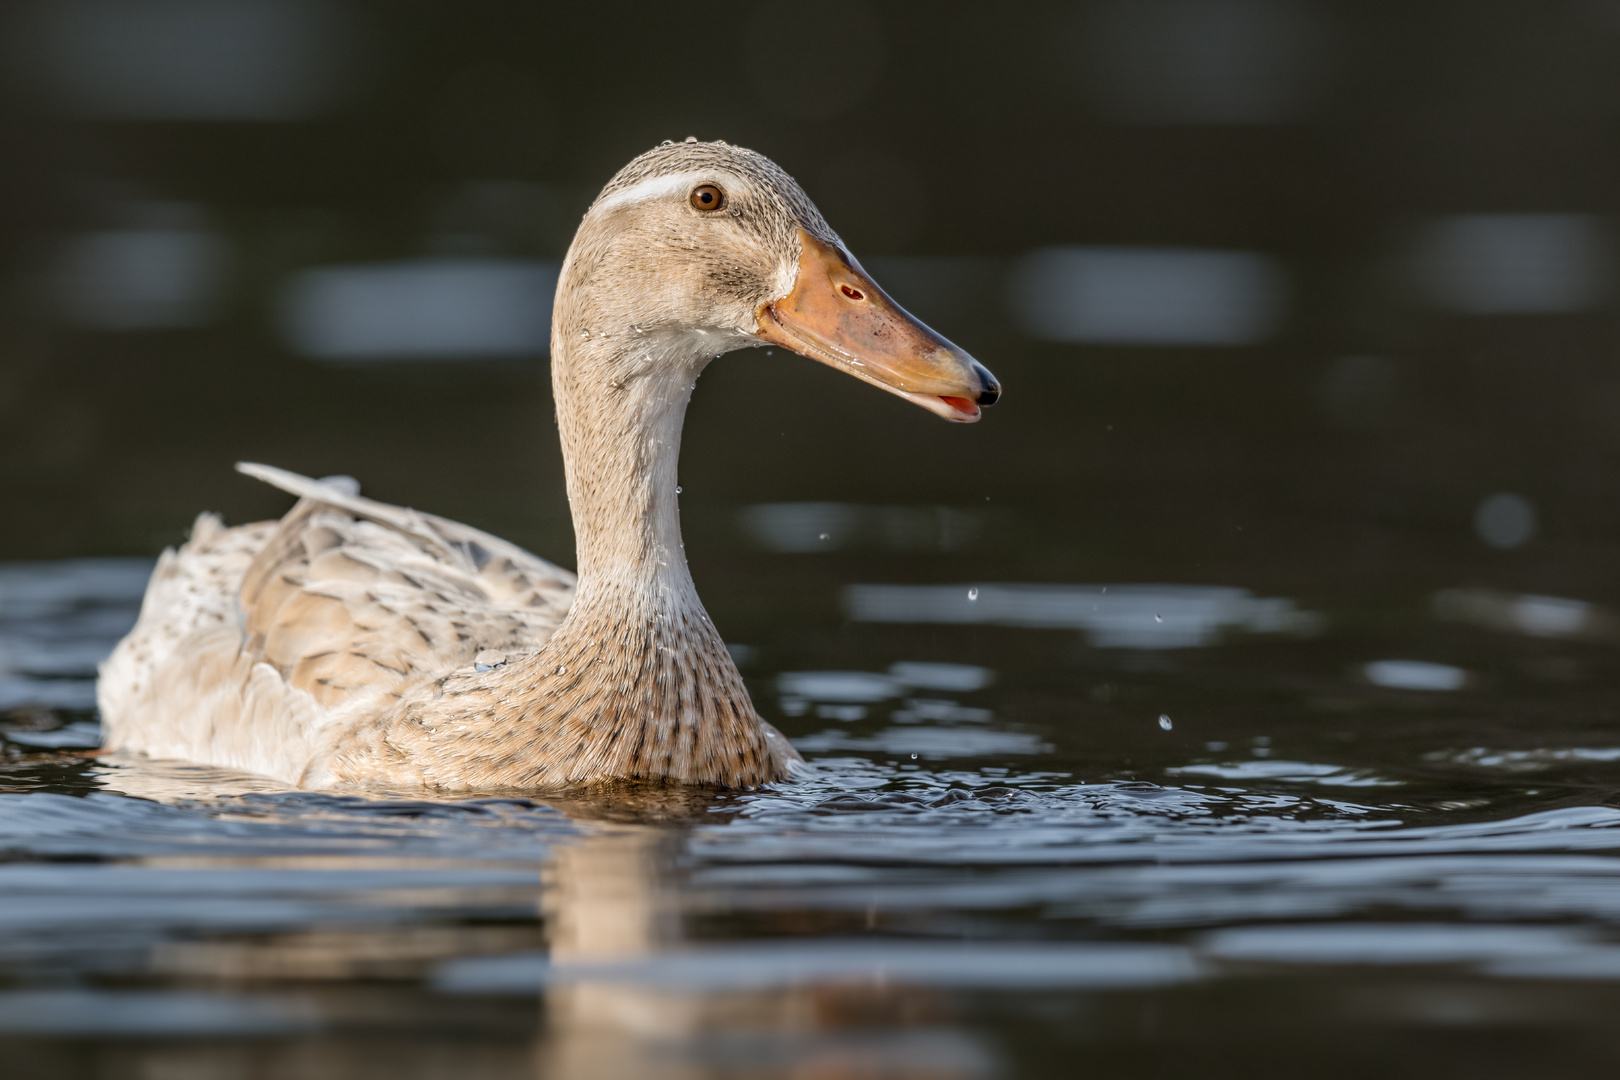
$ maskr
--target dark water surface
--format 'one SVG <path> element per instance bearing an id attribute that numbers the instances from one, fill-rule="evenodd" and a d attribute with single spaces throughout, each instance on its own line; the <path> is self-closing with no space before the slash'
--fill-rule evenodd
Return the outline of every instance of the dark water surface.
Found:
<path id="1" fill-rule="evenodd" d="M 87 560 L 0 566 L 0 644 L 9 712 L 0 775 L 0 1032 L 10 1076 L 826 1076 L 1185 1075 L 1190 1060 L 1200 1075 L 1576 1075 L 1620 1056 L 1620 750 L 1610 707 L 1617 674 L 1604 611 L 1551 598 L 1451 590 L 1405 613 L 1322 610 L 1229 588 L 1131 587 L 884 586 L 852 591 L 817 643 L 802 623 L 737 648 L 759 704 L 810 758 L 806 776 L 768 791 L 720 795 L 651 787 L 558 799 L 499 796 L 449 801 L 292 792 L 267 781 L 184 764 L 85 757 L 97 736 L 89 701 L 93 663 L 131 619 L 147 565 L 141 560 Z"/>

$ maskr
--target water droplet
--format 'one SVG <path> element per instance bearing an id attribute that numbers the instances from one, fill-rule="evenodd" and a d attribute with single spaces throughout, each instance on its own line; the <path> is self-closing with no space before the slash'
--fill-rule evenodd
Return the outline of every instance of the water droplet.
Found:
<path id="1" fill-rule="evenodd" d="M 683 488 L 678 485 L 675 490 L 677 494 L 683 493 Z"/>
<path id="2" fill-rule="evenodd" d="M 918 759 L 918 754 L 913 752 L 910 756 L 912 760 Z"/>
<path id="3" fill-rule="evenodd" d="M 1155 618 L 1156 623 L 1162 623 L 1163 620 L 1161 615 L 1155 614 L 1154 618 Z"/>
<path id="4" fill-rule="evenodd" d="M 826 532 L 819 533 L 818 539 L 824 541 L 830 539 L 830 534 Z"/>
<path id="5" fill-rule="evenodd" d="M 565 665 L 559 665 L 556 672 L 558 675 L 566 674 L 566 670 L 567 670 Z"/>
<path id="6" fill-rule="evenodd" d="M 979 591 L 977 587 L 970 587 L 967 594 L 969 602 L 976 601 L 979 596 Z"/>
<path id="7" fill-rule="evenodd" d="M 1163 730 L 1168 731 L 1172 730 L 1173 724 L 1171 717 L 1166 714 L 1161 714 L 1158 720 L 1159 727 Z"/>

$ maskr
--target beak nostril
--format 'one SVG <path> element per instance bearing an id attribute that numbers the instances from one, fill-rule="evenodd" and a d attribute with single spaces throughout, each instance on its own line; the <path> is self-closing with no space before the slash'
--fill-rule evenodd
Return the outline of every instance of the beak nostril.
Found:
<path id="1" fill-rule="evenodd" d="M 865 295 L 859 290 L 848 285 L 844 285 L 839 288 L 844 296 L 854 301 L 861 301 L 865 299 Z"/>

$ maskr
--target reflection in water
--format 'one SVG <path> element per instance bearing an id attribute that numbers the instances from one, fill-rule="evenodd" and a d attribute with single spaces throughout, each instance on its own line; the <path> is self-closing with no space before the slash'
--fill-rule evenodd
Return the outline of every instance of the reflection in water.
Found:
<path id="1" fill-rule="evenodd" d="M 1586 951 L 1593 944 L 1592 934 L 1571 928 L 1488 925 L 1383 924 L 1370 923 L 1252 926 L 1222 930 L 1205 935 L 1202 946 L 1212 956 L 1229 960 L 1304 964 L 1479 964 L 1532 957 L 1548 960 L 1564 953 Z"/>
<path id="2" fill-rule="evenodd" d="M 896 697 L 903 691 L 899 679 L 875 673 L 852 671 L 812 671 L 808 672 L 783 672 L 777 676 L 777 690 L 785 698 L 819 702 L 872 703 Z"/>
<path id="3" fill-rule="evenodd" d="M 103 558 L 34 562 L 0 563 L 0 619 L 16 624 L 23 620 L 60 618 L 85 609 L 121 609 L 138 608 L 154 564 L 152 560 L 140 558 Z M 100 634 L 85 635 L 81 628 L 77 634 L 59 633 L 65 645 L 88 653 L 100 647 Z M 30 634 L 50 633 L 49 627 L 36 627 Z"/>
<path id="4" fill-rule="evenodd" d="M 1194 764 L 1166 769 L 1168 775 L 1183 777 L 1213 777 L 1228 780 L 1263 780 L 1313 784 L 1331 787 L 1373 787 L 1390 786 L 1400 783 L 1337 765 L 1268 759 L 1225 763 Z"/>
<path id="5" fill-rule="evenodd" d="M 1283 270 L 1265 256 L 1249 252 L 1146 248 L 1069 246 L 1042 249 L 1026 256 L 1012 274 L 1008 295 L 1014 317 L 1027 333 L 1044 340 L 1104 344 L 1200 346 L 1252 345 L 1269 339 L 1280 329 L 1287 303 L 1287 283 Z"/>
<path id="6" fill-rule="evenodd" d="M 1436 593 L 1432 602 L 1432 612 L 1437 619 L 1544 638 L 1611 640 L 1620 633 L 1620 624 L 1612 612 L 1585 601 L 1552 596 L 1508 593 L 1482 588 L 1451 588 Z"/>
<path id="7" fill-rule="evenodd" d="M 1032 755 L 1050 752 L 1052 746 L 1035 735 L 1013 732 L 971 729 L 919 727 L 892 727 L 868 736 L 853 735 L 842 731 L 830 730 L 796 739 L 794 744 L 806 753 L 826 753 L 834 751 L 852 751 L 890 754 L 931 761 L 962 757 L 996 757 L 1006 755 Z"/>
<path id="8" fill-rule="evenodd" d="M 958 724 L 983 725 L 994 719 L 991 710 L 941 698 L 905 696 L 915 690 L 974 692 L 991 685 L 994 672 L 978 666 L 935 662 L 902 662 L 891 665 L 887 674 L 855 671 L 783 672 L 777 676 L 778 704 L 785 716 L 801 716 L 812 711 L 817 718 L 852 723 L 866 719 L 870 706 L 904 696 L 902 707 L 891 709 L 888 719 L 900 726 L 865 734 L 828 730 L 796 738 L 795 745 L 806 754 L 839 751 L 888 754 L 918 760 L 1049 753 L 1052 747 L 1037 736 L 1019 732 L 960 729 Z"/>
<path id="9" fill-rule="evenodd" d="M 315 1030 L 316 1025 L 310 1012 L 278 999 L 180 992 L 53 990 L 0 991 L 0 1035 L 95 1038 L 118 1037 L 148 1038 L 179 1037 L 251 1037 L 282 1036 Z"/>
<path id="10" fill-rule="evenodd" d="M 1364 665 L 1363 673 L 1367 681 L 1375 685 L 1395 689 L 1427 691 L 1453 691 L 1461 689 L 1467 684 L 1469 677 L 1466 671 L 1454 666 L 1423 661 L 1396 659 L 1372 661 Z"/>
<path id="11" fill-rule="evenodd" d="M 228 243 L 222 235 L 205 226 L 200 210 L 183 204 L 159 204 L 128 208 L 126 216 L 144 219 L 138 226 L 80 234 L 65 242 L 54 267 L 53 281 L 56 304 L 61 314 L 74 324 L 100 331 L 130 331 L 195 326 L 215 321 L 222 313 L 231 261 Z"/>
<path id="12" fill-rule="evenodd" d="M 907 551 L 953 551 L 974 544 L 983 532 L 984 515 L 979 511 L 947 507 L 865 506 L 855 504 L 818 502 L 761 504 L 744 508 L 738 516 L 743 530 L 766 550 L 793 553 L 825 552 L 864 545 Z"/>
<path id="13" fill-rule="evenodd" d="M 1541 748 L 1529 750 L 1493 750 L 1477 747 L 1462 751 L 1437 751 L 1425 756 L 1430 761 L 1467 765 L 1516 772 L 1537 772 L 1565 764 L 1585 762 L 1605 763 L 1620 762 L 1620 748 Z"/>
<path id="14" fill-rule="evenodd" d="M 1187 648 L 1213 644 L 1225 630 L 1276 633 L 1312 633 L 1320 623 L 1315 615 L 1300 611 L 1286 598 L 1257 598 L 1239 587 L 1148 585 L 1083 586 L 1079 585 L 998 584 L 977 586 L 970 597 L 970 586 L 852 585 L 844 591 L 844 608 L 851 619 L 865 622 L 973 624 L 1083 630 L 1092 644 L 1108 648 L 1157 649 Z"/>
<path id="15" fill-rule="evenodd" d="M 94 706 L 94 679 L 97 665 L 134 624 L 153 562 L 145 559 L 85 559 L 43 563 L 0 563 L 0 710 L 29 706 L 86 711 Z M 9 728 L 27 727 L 26 718 L 16 717 Z"/>
<path id="16" fill-rule="evenodd" d="M 679 833 L 641 826 L 605 826 L 590 830 L 581 842 L 559 848 L 545 875 L 549 953 L 455 962 L 440 969 L 436 982 L 443 990 L 463 994 L 545 994 L 546 1028 L 537 1059 L 543 1076 L 684 1078 L 786 1069 L 797 1075 L 969 1077 L 987 1075 L 991 1061 L 983 1048 L 963 1034 L 944 1030 L 852 1031 L 832 1001 L 850 995 L 867 998 L 882 1011 L 882 1000 L 907 997 L 904 985 L 1153 985 L 1177 978 L 1157 952 L 1144 963 L 1140 951 L 1095 949 L 1088 965 L 1047 949 L 943 951 L 929 946 L 893 949 L 819 939 L 717 947 L 684 941 L 682 891 L 674 870 L 681 853 Z"/>
<path id="17" fill-rule="evenodd" d="M 1430 301 L 1444 309 L 1472 315 L 1572 313 L 1592 309 L 1604 303 L 1613 285 L 1613 256 L 1606 228 L 1598 218 L 1572 214 L 1472 214 L 1443 218 L 1431 224 L 1421 237 L 1414 264 L 1418 282 Z"/>
<path id="18" fill-rule="evenodd" d="M 984 689 L 994 682 L 994 672 L 982 666 L 937 662 L 912 662 L 902 661 L 891 665 L 888 670 L 889 676 L 905 686 L 921 689 L 951 692 L 969 692 Z"/>
<path id="19" fill-rule="evenodd" d="M 9 723 L 0 728 L 0 734 L 6 742 L 19 746 L 35 748 L 68 748 L 91 749 L 101 746 L 101 728 L 97 721 L 74 721 L 53 729 L 37 730 L 24 725 L 28 716 L 25 712 L 17 722 Z"/>
<path id="20" fill-rule="evenodd" d="M 791 671 L 778 674 L 776 684 L 783 708 L 792 715 L 801 715 L 807 703 L 870 704 L 903 696 L 909 689 L 951 692 L 970 692 L 984 689 L 994 681 L 994 672 L 981 666 L 936 662 L 896 662 L 883 674 L 859 671 Z"/>
<path id="21" fill-rule="evenodd" d="M 548 924 L 549 963 L 558 965 L 644 958 L 679 939 L 679 913 L 669 905 L 673 898 L 660 886 L 674 852 L 659 830 L 617 827 L 592 834 L 581 844 L 560 850 L 546 873 L 545 912 Z M 545 997 L 549 1036 L 542 1051 L 543 1074 L 568 1077 L 656 1075 L 661 1056 L 659 1042 L 677 1042 L 682 1034 L 693 1035 L 701 1019 L 682 995 L 642 987 L 583 984 L 550 990 Z"/>
<path id="22" fill-rule="evenodd" d="M 1219 990 L 1265 1021 L 1234 1021 L 1249 1038 L 1295 1023 L 1320 1032 L 1410 1030 L 1434 1013 L 1434 982 L 1492 997 L 1501 1022 L 1535 1024 L 1550 982 L 1578 982 L 1588 1003 L 1620 989 L 1620 811 L 1604 805 L 1620 755 L 1598 732 L 1554 738 L 1544 721 L 1530 746 L 1484 739 L 1467 727 L 1422 727 L 1450 697 L 1383 694 L 1334 676 L 1340 709 L 1365 699 L 1403 709 L 1399 739 L 1303 739 L 1299 699 L 1243 705 L 1253 724 L 1218 717 L 1219 683 L 1143 685 L 1205 659 L 1223 681 L 1238 650 L 1169 657 L 1110 653 L 1087 663 L 1120 666 L 1107 704 L 1087 694 L 1094 670 L 1056 696 L 1058 721 L 1045 721 L 1018 643 L 987 666 L 927 660 L 775 673 L 780 703 L 810 766 L 796 781 L 749 793 L 625 787 L 541 800 L 508 792 L 444 803 L 415 793 L 317 794 L 211 768 L 126 757 L 87 759 L 64 751 L 95 729 L 87 716 L 28 707 L 1 722 L 0 1036 L 37 1055 L 65 1040 L 93 1040 L 133 1075 L 593 1077 L 975 1077 L 1072 1073 L 1077 1037 L 1090 1047 L 1153 1045 L 1140 1019 Z M 92 561 L 0 568 L 0 630 L 13 680 L 86 685 L 96 658 L 132 617 L 148 563 Z M 900 589 L 900 608 L 948 604 L 1019 624 L 1115 633 L 1094 605 L 1135 633 L 1142 618 L 1198 641 L 1228 625 L 1297 630 L 1298 610 L 1236 589 L 1042 586 Z M 1461 590 L 1436 601 L 1435 614 L 1515 631 L 1481 641 L 1543 649 L 1588 634 L 1600 609 L 1551 598 Z M 1462 668 L 1400 659 L 1365 666 L 1387 686 L 1456 689 Z M 1111 767 L 1073 741 L 1097 728 L 1132 755 L 1128 782 L 1080 782 Z M 1282 646 L 1278 668 L 1307 686 L 1317 677 L 1293 653 L 1340 647 L 1331 639 Z M 1161 731 L 1157 698 L 1196 691 Z M 899 655 L 942 656 L 933 628 Z M 823 731 L 822 708 L 873 710 Z M 1357 639 L 1329 666 L 1336 672 L 1367 654 Z M 76 1075 L 58 1062 L 35 1074 Z"/>
<path id="23" fill-rule="evenodd" d="M 282 299 L 282 329 L 290 347 L 306 356 L 335 360 L 534 356 L 545 354 L 549 346 L 552 295 L 557 284 L 557 262 L 504 259 L 438 258 L 362 266 L 328 267 L 303 271 L 287 286 Z"/>
<path id="24" fill-rule="evenodd" d="M 690 946 L 608 962 L 560 960 L 554 949 L 550 958 L 515 957 L 459 962 L 442 968 L 437 984 L 456 993 L 503 993 L 594 985 L 675 988 L 689 995 L 737 991 L 779 990 L 808 984 L 865 981 L 962 988 L 1021 989 L 1061 988 L 1114 989 L 1164 985 L 1188 981 L 1203 974 L 1186 948 L 1129 943 L 980 944 L 822 938 L 811 942 L 773 941 L 717 946 Z"/>
<path id="25" fill-rule="evenodd" d="M 928 698 L 910 698 L 904 703 L 904 707 L 892 711 L 889 718 L 897 723 L 915 723 L 930 721 L 951 725 L 963 723 L 988 723 L 993 717 L 993 712 L 988 709 L 961 705 L 951 700 Z"/>
<path id="26" fill-rule="evenodd" d="M 1231 977 L 1232 994 L 1265 972 L 1440 967 L 1511 986 L 1533 978 L 1620 979 L 1610 927 L 1620 924 L 1620 811 L 1574 807 L 1486 822 L 1403 826 L 1391 809 L 1260 789 L 1271 782 L 1367 783 L 1301 762 L 1179 769 L 1185 779 L 1215 777 L 1221 789 L 1074 783 L 1062 774 L 996 769 L 909 772 L 851 759 L 823 760 L 803 782 L 715 802 L 605 793 L 558 804 L 581 821 L 523 799 L 437 803 L 253 790 L 257 782 L 134 760 L 97 767 L 105 785 L 159 799 L 0 795 L 0 826 L 14 855 L 0 875 L 0 1032 L 110 1037 L 140 1029 L 155 1048 L 179 1036 L 314 1038 L 313 1059 L 333 1068 L 384 1024 L 433 1062 L 432 1030 L 478 1033 L 487 1056 L 471 1076 L 985 1076 L 1005 1071 L 1020 1045 L 963 1023 L 987 992 L 1026 1018 L 1082 993 L 1133 998 Z M 130 991 L 103 981 L 134 976 L 186 982 Z M 230 1043 L 191 1052 L 217 1071 Z M 435 1075 L 426 1064 L 404 1063 L 394 1075 Z"/>

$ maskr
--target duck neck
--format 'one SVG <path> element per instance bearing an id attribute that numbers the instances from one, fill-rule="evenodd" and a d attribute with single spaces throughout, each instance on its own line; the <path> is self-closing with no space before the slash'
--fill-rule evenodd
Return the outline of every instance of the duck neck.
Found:
<path id="1" fill-rule="evenodd" d="M 677 470 L 684 417 L 695 379 L 714 352 L 700 337 L 581 330 L 559 334 L 554 346 L 553 383 L 569 499 L 574 522 L 579 581 L 570 621 L 588 614 L 634 625 L 659 614 L 703 615 L 684 555 L 679 524 Z"/>

